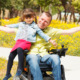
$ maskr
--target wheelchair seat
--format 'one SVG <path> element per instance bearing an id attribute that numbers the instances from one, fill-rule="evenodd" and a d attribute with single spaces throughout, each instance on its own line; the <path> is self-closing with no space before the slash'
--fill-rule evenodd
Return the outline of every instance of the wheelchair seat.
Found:
<path id="1" fill-rule="evenodd" d="M 52 69 L 50 65 L 48 65 L 44 62 L 40 62 L 39 66 L 40 66 L 41 71 L 52 71 Z"/>
<path id="2" fill-rule="evenodd" d="M 51 74 L 53 73 L 49 74 L 45 73 L 48 71 L 52 71 L 52 70 L 51 66 L 47 64 L 44 62 L 40 62 L 40 64 L 39 65 L 43 76 L 43 80 L 50 80 L 54 80 L 54 76 Z M 56 54 L 59 55 L 60 59 L 62 57 L 60 56 L 65 56 L 65 54 L 68 49 L 69 48 L 64 48 L 64 47 L 63 45 L 61 49 L 53 49 L 49 51 L 51 55 L 52 54 Z M 28 77 L 29 80 L 33 80 L 33 78 L 31 74 L 30 67 L 29 69 L 29 64 L 27 62 L 26 65 L 24 68 L 26 68 L 24 72 L 26 74 L 23 74 L 27 77 L 26 78 Z M 64 67 L 65 66 L 61 65 L 61 76 L 62 80 L 67 80 L 65 78 L 65 74 Z M 26 53 L 28 52 L 28 50 L 24 50 L 24 55 L 25 59 L 27 55 Z M 49 79 L 48 78 L 49 76 Z"/>
<path id="3" fill-rule="evenodd" d="M 43 71 L 51 71 L 52 70 L 50 65 L 48 65 L 44 62 L 40 62 L 39 66 L 40 64 L 40 69 Z M 24 55 L 26 58 L 27 54 L 25 53 L 28 53 L 28 50 L 24 50 Z M 27 63 L 26 62 L 26 64 L 27 64 Z"/>

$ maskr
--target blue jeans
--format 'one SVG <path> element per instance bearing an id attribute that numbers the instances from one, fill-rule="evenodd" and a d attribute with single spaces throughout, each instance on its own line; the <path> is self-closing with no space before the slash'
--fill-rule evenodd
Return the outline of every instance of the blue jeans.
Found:
<path id="1" fill-rule="evenodd" d="M 29 54 L 26 58 L 26 61 L 29 63 L 32 76 L 33 76 L 33 80 L 43 80 L 43 78 L 39 65 L 40 61 L 45 62 L 47 63 L 45 64 L 51 65 L 52 69 L 52 72 L 54 76 L 54 80 L 61 80 L 61 72 L 60 59 L 58 55 L 54 54 L 50 55 L 46 55 L 42 57 L 41 57 L 38 55 L 33 54 Z"/>

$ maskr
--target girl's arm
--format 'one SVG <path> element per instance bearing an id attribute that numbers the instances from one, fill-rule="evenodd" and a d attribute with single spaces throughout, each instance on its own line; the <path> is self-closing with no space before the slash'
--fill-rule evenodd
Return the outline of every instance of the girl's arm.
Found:
<path id="1" fill-rule="evenodd" d="M 44 32 L 40 29 L 38 29 L 37 32 L 44 40 L 48 42 L 51 38 L 52 37 L 50 37 L 43 33 Z"/>
<path id="2" fill-rule="evenodd" d="M 18 28 L 20 24 L 21 23 L 17 23 L 15 24 L 5 25 L 5 27 L 14 28 Z"/>
<path id="3" fill-rule="evenodd" d="M 16 31 L 16 29 L 15 28 L 11 28 L 0 26 L 0 30 L 8 33 L 15 33 Z"/>
<path id="4" fill-rule="evenodd" d="M 0 26 L 0 30 L 8 33 L 16 33 L 17 29 L 15 28 L 18 28 L 21 22 L 16 24 L 5 25 L 5 28 L 4 26 Z"/>
<path id="5" fill-rule="evenodd" d="M 38 33 L 41 37 L 45 39 L 45 41 L 47 41 L 53 44 L 54 47 L 57 47 L 57 42 L 56 44 L 55 40 L 51 40 L 51 38 L 45 34 L 44 34 L 42 30 L 39 30 Z"/>

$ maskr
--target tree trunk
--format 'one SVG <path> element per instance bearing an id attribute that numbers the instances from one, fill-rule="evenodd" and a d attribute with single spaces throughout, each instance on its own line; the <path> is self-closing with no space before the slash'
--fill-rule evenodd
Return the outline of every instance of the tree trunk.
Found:
<path id="1" fill-rule="evenodd" d="M 70 23 L 71 21 L 72 13 L 71 12 L 70 19 Z"/>
<path id="2" fill-rule="evenodd" d="M 61 11 L 59 11 L 59 20 L 61 20 Z"/>
<path id="3" fill-rule="evenodd" d="M 52 13 L 51 5 L 52 6 L 50 3 L 49 8 L 49 12 Z"/>
<path id="4" fill-rule="evenodd" d="M 5 11 L 6 10 L 2 9 L 3 14 L 2 18 L 4 19 Z"/>
<path id="5" fill-rule="evenodd" d="M 15 17 L 19 16 L 18 15 L 18 10 L 15 10 Z"/>
<path id="6" fill-rule="evenodd" d="M 80 22 L 80 12 L 79 14 L 79 18 L 78 23 Z"/>
<path id="7" fill-rule="evenodd" d="M 42 7 L 40 5 L 40 15 L 42 12 Z"/>
<path id="8" fill-rule="evenodd" d="M 75 15 L 73 11 L 73 22 L 75 22 Z"/>
<path id="9" fill-rule="evenodd" d="M 66 14 L 66 7 L 64 5 L 65 13 L 65 23 L 67 21 Z"/>
<path id="10" fill-rule="evenodd" d="M 73 6 L 70 8 L 72 8 L 71 12 L 73 17 L 73 22 L 75 22 L 75 11 Z"/>
<path id="11" fill-rule="evenodd" d="M 10 13 L 10 18 L 13 18 L 14 16 L 15 11 L 14 8 L 11 8 Z"/>
<path id="12" fill-rule="evenodd" d="M 1 7 L 0 9 L 0 20 L 1 18 Z"/>

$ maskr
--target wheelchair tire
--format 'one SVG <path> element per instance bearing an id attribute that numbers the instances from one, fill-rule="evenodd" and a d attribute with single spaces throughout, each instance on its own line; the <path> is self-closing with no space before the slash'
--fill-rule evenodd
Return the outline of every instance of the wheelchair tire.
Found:
<path id="1" fill-rule="evenodd" d="M 66 80 L 65 76 L 65 72 L 64 67 L 65 66 L 61 65 L 61 76 L 62 80 Z"/>

